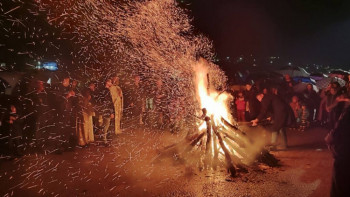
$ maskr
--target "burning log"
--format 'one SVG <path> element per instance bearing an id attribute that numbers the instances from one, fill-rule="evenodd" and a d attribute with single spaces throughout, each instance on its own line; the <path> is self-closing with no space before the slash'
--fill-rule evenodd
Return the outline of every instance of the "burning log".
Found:
<path id="1" fill-rule="evenodd" d="M 214 154 L 213 167 L 215 170 L 218 163 L 219 147 L 218 149 L 217 143 L 217 139 L 216 135 L 214 135 L 212 136 L 213 140 L 213 144 Z"/>
<path id="2" fill-rule="evenodd" d="M 207 116 L 206 109 L 202 109 L 203 115 L 200 117 L 195 116 L 204 122 L 206 130 L 198 134 L 184 140 L 176 144 L 171 145 L 165 148 L 156 158 L 157 161 L 165 156 L 173 157 L 176 154 L 176 160 L 184 161 L 186 163 L 191 165 L 195 163 L 200 165 L 200 161 L 203 156 L 201 148 L 199 148 L 205 144 L 205 148 L 204 163 L 207 167 L 211 166 L 214 170 L 220 161 L 218 157 L 223 155 L 225 167 L 232 177 L 236 176 L 237 172 L 248 172 L 246 167 L 252 162 L 256 161 L 267 164 L 269 166 L 278 166 L 278 160 L 266 150 L 261 151 L 261 146 L 253 147 L 257 145 L 253 143 L 245 132 L 239 129 L 238 127 L 231 124 L 223 118 L 220 119 L 223 121 L 215 121 L 213 113 L 210 118 Z M 198 146 L 199 152 L 194 153 L 193 148 Z M 206 136 L 205 140 L 202 139 Z M 199 168 L 202 169 L 201 165 Z"/>
<path id="3" fill-rule="evenodd" d="M 207 132 L 206 135 L 207 133 L 206 146 L 206 154 L 205 163 L 206 165 L 210 164 L 211 166 L 212 162 L 212 158 L 211 156 L 212 154 L 211 148 L 212 146 L 211 147 L 212 134 L 211 136 L 212 130 L 211 131 L 212 126 L 211 121 L 209 117 L 207 115 L 204 119 L 206 123 L 207 128 Z"/>
<path id="4" fill-rule="evenodd" d="M 202 133 L 194 140 L 192 142 L 189 147 L 190 148 L 192 149 L 201 139 L 204 135 L 205 133 L 204 132 Z"/>
<path id="5" fill-rule="evenodd" d="M 238 144 L 240 147 L 245 148 L 247 143 L 246 144 L 245 140 L 243 140 L 238 137 L 234 136 L 231 134 L 226 131 L 228 130 L 222 130 L 221 132 L 223 133 L 226 138 L 228 138 Z"/>
<path id="6" fill-rule="evenodd" d="M 159 151 L 157 156 L 152 159 L 152 162 L 158 161 L 162 158 L 164 158 L 170 156 L 176 155 L 179 157 L 181 157 L 181 155 L 185 155 L 192 150 L 194 146 L 196 146 L 201 139 L 202 139 L 205 134 L 205 132 L 202 133 L 189 139 L 185 139 L 182 141 L 178 143 L 173 144 L 165 147 L 163 150 Z"/>
<path id="7" fill-rule="evenodd" d="M 228 127 L 235 130 L 240 131 L 240 132 L 242 135 L 246 135 L 246 133 L 238 128 L 238 126 L 233 125 L 227 121 L 227 120 L 222 117 L 221 116 L 221 121 Z"/>
<path id="8" fill-rule="evenodd" d="M 223 137 L 223 141 L 233 150 L 233 155 L 235 151 L 237 153 L 242 157 L 245 158 L 248 158 L 248 155 L 244 152 L 242 148 L 228 140 L 224 138 Z"/>
<path id="9" fill-rule="evenodd" d="M 230 172 L 232 178 L 233 177 L 236 175 L 236 170 L 233 164 L 230 154 L 229 150 L 226 147 L 222 138 L 220 134 L 217 130 L 217 128 L 214 122 L 213 122 L 212 126 L 213 130 L 217 137 L 220 145 L 221 147 L 224 152 L 225 157 L 226 165 L 227 170 Z"/>

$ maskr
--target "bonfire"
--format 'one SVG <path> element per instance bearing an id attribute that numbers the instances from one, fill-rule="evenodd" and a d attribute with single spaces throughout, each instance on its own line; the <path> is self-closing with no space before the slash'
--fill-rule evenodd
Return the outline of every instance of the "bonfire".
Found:
<path id="1" fill-rule="evenodd" d="M 208 72 L 209 68 L 203 60 L 197 63 L 193 68 L 195 74 L 194 81 L 198 102 L 200 103 L 201 109 L 195 116 L 197 120 L 197 126 L 196 131 L 193 135 L 188 135 L 186 139 L 178 143 L 165 147 L 155 159 L 158 160 L 166 156 L 172 156 L 176 155 L 175 159 L 180 159 L 188 165 L 194 165 L 198 166 L 200 170 L 207 169 L 217 169 L 218 166 L 224 166 L 232 177 L 236 176 L 237 168 L 246 172 L 246 167 L 258 160 L 271 165 L 276 165 L 278 161 L 264 149 L 264 143 L 262 140 L 258 141 L 249 138 L 245 131 L 243 131 L 237 122 L 233 118 L 230 112 L 229 103 L 233 98 L 229 93 L 223 90 L 219 91 L 215 90 L 210 84 L 211 80 Z"/>

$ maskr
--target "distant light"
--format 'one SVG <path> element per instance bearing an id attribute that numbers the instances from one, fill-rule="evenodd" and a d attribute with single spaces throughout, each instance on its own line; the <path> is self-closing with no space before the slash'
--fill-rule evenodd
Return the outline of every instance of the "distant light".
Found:
<path id="1" fill-rule="evenodd" d="M 273 61 L 270 61 L 271 64 L 273 64 Z"/>
<path id="2" fill-rule="evenodd" d="M 228 60 L 231 58 L 228 56 L 225 58 Z"/>
<path id="3" fill-rule="evenodd" d="M 287 64 L 290 66 L 293 64 L 290 62 Z"/>
<path id="4" fill-rule="evenodd" d="M 44 62 L 43 65 L 44 68 L 48 70 L 54 71 L 58 70 L 58 67 L 56 62 Z"/>

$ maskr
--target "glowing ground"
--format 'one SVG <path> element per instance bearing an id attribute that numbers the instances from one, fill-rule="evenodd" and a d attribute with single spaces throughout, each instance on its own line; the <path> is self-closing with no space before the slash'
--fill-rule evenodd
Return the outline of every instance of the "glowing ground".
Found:
<path id="1" fill-rule="evenodd" d="M 71 152 L 66 152 L 61 155 L 32 155 L 12 160 L 2 159 L 0 163 L 0 196 L 7 196 L 149 196 L 257 196 L 261 197 L 268 196 L 327 196 L 330 189 L 332 158 L 322 141 L 327 131 L 321 128 L 317 128 L 301 133 L 297 131 L 288 130 L 289 143 L 291 147 L 288 151 L 272 152 L 281 162 L 282 166 L 277 168 L 270 168 L 263 165 L 252 167 L 248 173 L 241 173 L 235 178 L 229 178 L 224 168 L 213 171 L 209 170 L 200 172 L 197 168 L 186 168 L 180 163 L 170 159 L 155 163 L 150 162 L 156 155 L 158 149 L 177 141 L 181 137 L 155 131 L 134 130 L 126 131 L 118 138 L 114 139 L 110 147 L 100 147 L 96 145 L 91 145 L 87 148 L 79 148 Z"/>

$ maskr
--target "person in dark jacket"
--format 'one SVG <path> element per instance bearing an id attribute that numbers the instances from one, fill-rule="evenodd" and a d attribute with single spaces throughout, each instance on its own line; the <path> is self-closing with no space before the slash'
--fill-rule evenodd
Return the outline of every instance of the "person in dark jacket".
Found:
<path id="1" fill-rule="evenodd" d="M 303 93 L 304 101 L 310 113 L 310 115 L 308 121 L 312 122 L 314 119 L 315 115 L 315 111 L 318 110 L 320 103 L 320 98 L 316 92 L 313 88 L 312 84 L 308 84 L 307 87 L 307 88 Z"/>
<path id="2" fill-rule="evenodd" d="M 290 75 L 286 74 L 284 77 L 284 81 L 282 83 L 280 88 L 279 89 L 279 95 L 287 102 L 289 102 L 289 99 L 293 96 L 294 92 L 293 88 L 296 84 L 295 83 Z"/>
<path id="3" fill-rule="evenodd" d="M 326 110 L 328 115 L 328 119 L 330 128 L 334 128 L 335 124 L 339 117 L 341 113 L 339 112 L 339 108 L 337 107 L 338 103 L 336 99 L 337 99 L 338 95 L 339 96 L 337 92 L 337 89 L 333 87 L 331 87 L 328 96 L 327 94 L 326 103 Z"/>
<path id="4" fill-rule="evenodd" d="M 248 110 L 247 114 L 247 118 L 249 121 L 252 120 L 256 119 L 259 113 L 260 108 L 260 104 L 256 97 L 257 92 L 255 90 L 252 86 L 252 84 L 248 83 L 246 86 L 245 97 L 247 101 Z"/>
<path id="5" fill-rule="evenodd" d="M 272 118 L 272 125 L 270 129 L 271 129 L 272 133 L 271 141 L 272 149 L 276 149 L 277 140 L 278 134 L 281 134 L 282 140 L 282 149 L 286 149 L 287 147 L 287 143 L 286 128 L 288 124 L 290 116 L 290 111 L 287 105 L 279 96 L 272 94 L 267 94 L 259 93 L 257 94 L 257 98 L 261 103 L 261 109 L 259 114 L 257 118 L 251 121 L 254 127 L 255 126 L 256 126 L 258 122 L 264 120 L 264 119 L 268 119 L 268 120 Z M 272 115 L 272 117 L 267 117 L 267 113 L 270 111 Z"/>
<path id="6" fill-rule="evenodd" d="M 53 87 L 51 96 L 53 98 L 50 104 L 56 110 L 57 118 L 57 122 L 55 123 L 58 127 L 57 128 L 57 133 L 59 142 L 57 146 L 57 150 L 56 153 L 60 154 L 64 151 L 69 149 L 72 148 L 69 143 L 72 135 L 75 131 L 75 130 L 72 126 L 71 120 L 72 118 L 70 108 L 70 103 L 71 99 L 75 96 L 75 92 L 71 90 L 70 89 L 70 78 L 67 76 L 63 78 L 62 82 L 58 84 L 59 85 Z"/>
<path id="7" fill-rule="evenodd" d="M 22 143 L 22 131 L 20 127 L 19 120 L 19 116 L 17 112 L 16 105 L 12 104 L 5 115 L 3 126 L 6 133 L 8 133 L 8 142 L 10 153 L 11 155 L 16 156 L 20 156 L 24 153 L 22 153 L 22 149 L 20 148 Z"/>
<path id="8" fill-rule="evenodd" d="M 98 102 L 100 106 L 99 107 L 100 114 L 101 114 L 103 119 L 102 126 L 104 145 L 107 146 L 108 146 L 107 139 L 108 130 L 110 126 L 111 120 L 112 119 L 114 118 L 114 106 L 112 101 L 112 97 L 109 90 L 112 86 L 113 85 L 111 79 L 107 79 L 105 84 L 105 88 L 100 92 L 99 101 Z"/>
<path id="9" fill-rule="evenodd" d="M 350 175 L 350 143 L 350 108 L 348 104 L 347 106 L 341 115 L 334 128 L 327 136 L 325 140 L 329 148 L 333 154 L 334 159 L 332 181 L 331 193 L 330 196 L 333 197 L 346 197 L 350 196 L 350 188 L 348 182 Z"/>
<path id="10" fill-rule="evenodd" d="M 52 115 L 48 113 L 49 109 L 48 102 L 47 93 L 45 89 L 44 82 L 40 80 L 39 79 L 36 83 L 35 91 L 30 94 L 29 97 L 31 98 L 33 106 L 33 110 L 35 119 L 34 119 L 36 124 L 35 131 L 35 144 L 37 148 L 43 148 L 44 143 L 49 137 L 48 131 L 45 127 L 47 123 L 48 119 L 48 115 Z"/>

